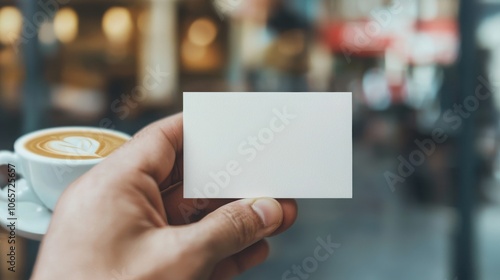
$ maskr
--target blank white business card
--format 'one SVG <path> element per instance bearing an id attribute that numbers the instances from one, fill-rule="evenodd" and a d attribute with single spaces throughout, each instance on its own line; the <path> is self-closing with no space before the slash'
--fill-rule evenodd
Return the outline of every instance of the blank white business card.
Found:
<path id="1" fill-rule="evenodd" d="M 279 93 L 271 92 L 185 92 L 183 96 L 184 126 L 184 198 L 239 198 L 262 197 L 287 198 L 352 198 L 352 94 L 345 92 L 334 93 L 330 92 Z"/>

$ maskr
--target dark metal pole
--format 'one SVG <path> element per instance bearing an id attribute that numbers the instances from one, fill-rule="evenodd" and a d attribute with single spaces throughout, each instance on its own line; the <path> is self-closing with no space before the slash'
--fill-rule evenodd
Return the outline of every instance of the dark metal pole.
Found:
<path id="1" fill-rule="evenodd" d="M 40 128 L 43 126 L 43 117 L 48 101 L 48 90 L 43 77 L 43 62 L 39 47 L 38 32 L 41 18 L 45 18 L 49 19 L 49 15 L 45 12 L 41 11 L 37 1 L 18 1 L 20 7 L 23 15 L 23 28 L 21 34 L 21 38 L 17 46 L 17 51 L 21 52 L 25 68 L 25 78 L 22 89 L 23 134 Z"/>
<path id="2" fill-rule="evenodd" d="M 22 88 L 22 105 L 23 119 L 22 132 L 25 133 L 38 129 L 44 126 L 43 122 L 49 98 L 49 92 L 43 76 L 43 59 L 39 49 L 38 33 L 41 18 L 53 16 L 41 10 L 37 1 L 31 0 L 28 1 L 20 0 L 18 4 L 22 12 L 23 18 L 23 27 L 20 40 L 16 47 L 18 52 L 22 53 L 22 59 L 24 63 L 25 79 Z M 34 266 L 40 243 L 38 241 L 26 240 L 25 279 L 30 279 L 33 267 Z"/>
<path id="3" fill-rule="evenodd" d="M 458 162 L 457 187 L 458 192 L 457 199 L 458 221 L 456 231 L 454 247 L 454 272 L 453 277 L 462 280 L 472 280 L 476 278 L 475 264 L 474 225 L 473 221 L 474 209 L 478 179 L 475 173 L 476 161 L 475 163 L 474 134 L 474 113 L 468 118 L 464 118 L 462 128 L 458 135 L 457 148 L 457 164 Z M 459 81 L 458 102 L 461 103 L 469 96 L 474 95 L 477 75 L 475 59 L 476 49 L 475 43 L 477 0 L 460 0 L 459 15 L 460 35 L 461 39 L 460 46 L 460 56 L 458 66 Z"/>

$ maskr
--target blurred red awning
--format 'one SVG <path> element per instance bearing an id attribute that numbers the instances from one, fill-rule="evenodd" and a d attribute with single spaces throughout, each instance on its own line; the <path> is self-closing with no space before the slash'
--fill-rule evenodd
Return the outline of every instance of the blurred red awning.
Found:
<path id="1" fill-rule="evenodd" d="M 421 21 L 417 21 L 412 24 L 406 26 L 400 26 L 396 29 L 383 26 L 375 20 L 343 21 L 332 22 L 320 28 L 320 33 L 325 44 L 335 53 L 342 53 L 349 56 L 381 56 L 388 48 L 410 64 L 435 63 L 449 64 L 456 60 L 458 49 L 458 26 L 456 20 L 446 18 Z"/>

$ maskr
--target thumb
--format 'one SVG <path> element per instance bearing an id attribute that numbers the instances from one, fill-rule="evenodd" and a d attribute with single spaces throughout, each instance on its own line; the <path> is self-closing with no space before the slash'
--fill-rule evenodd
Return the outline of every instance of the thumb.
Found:
<path id="1" fill-rule="evenodd" d="M 269 198 L 261 198 L 257 199 L 246 199 L 240 200 L 224 205 L 208 215 L 199 222 L 190 225 L 185 229 L 203 233 L 199 240 L 201 246 L 207 249 L 207 253 L 210 258 L 223 259 L 240 251 L 274 232 L 281 224 L 283 220 L 283 211 L 280 204 L 276 200 Z"/>

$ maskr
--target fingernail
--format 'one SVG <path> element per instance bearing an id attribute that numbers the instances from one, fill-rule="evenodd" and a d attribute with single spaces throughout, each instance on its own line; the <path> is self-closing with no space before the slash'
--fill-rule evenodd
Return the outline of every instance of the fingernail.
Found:
<path id="1" fill-rule="evenodd" d="M 265 227 L 269 227 L 276 224 L 281 223 L 282 218 L 283 214 L 282 211 L 281 206 L 276 200 L 269 198 L 259 198 L 251 206 L 255 213 L 259 216 L 263 223 Z"/>

